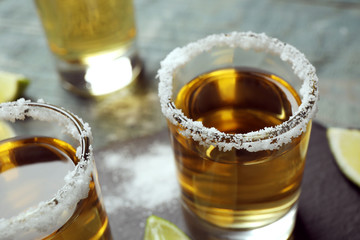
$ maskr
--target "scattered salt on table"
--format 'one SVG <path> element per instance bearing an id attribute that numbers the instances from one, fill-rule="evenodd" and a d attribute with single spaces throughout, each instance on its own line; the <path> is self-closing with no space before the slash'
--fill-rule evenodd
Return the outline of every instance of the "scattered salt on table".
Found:
<path id="1" fill-rule="evenodd" d="M 170 145 L 156 142 L 151 144 L 146 152 L 137 155 L 133 155 L 128 152 L 126 148 L 116 151 L 113 150 L 101 153 L 100 157 L 103 161 L 105 174 L 111 175 L 112 183 L 110 188 L 103 184 L 104 201 L 107 211 L 110 214 L 122 208 L 144 208 L 150 210 L 161 205 L 168 203 L 179 196 L 179 192 L 176 177 L 175 163 L 173 157 L 173 153 Z"/>

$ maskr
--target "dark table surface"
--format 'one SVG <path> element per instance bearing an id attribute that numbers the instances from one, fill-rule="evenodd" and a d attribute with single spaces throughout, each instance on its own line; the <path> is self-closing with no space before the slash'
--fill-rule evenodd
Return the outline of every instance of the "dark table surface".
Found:
<path id="1" fill-rule="evenodd" d="M 107 205 L 113 232 L 116 239 L 141 239 L 147 215 L 155 214 L 173 222 L 191 236 L 195 236 L 199 239 L 219 239 L 204 234 L 205 230 L 199 229 L 194 220 L 188 225 L 189 220 L 187 212 L 182 209 L 179 197 L 179 192 L 176 181 L 170 177 L 174 175 L 173 159 L 167 129 L 150 136 L 135 139 L 111 146 L 101 151 L 96 159 L 104 162 L 98 168 L 101 179 L 105 201 Z M 345 178 L 338 168 L 330 151 L 326 136 L 326 128 L 316 121 L 313 125 L 302 186 L 302 191 L 300 199 L 297 220 L 292 240 L 321 240 L 360 239 L 360 189 Z M 141 191 L 143 195 L 135 195 Z"/>
<path id="2" fill-rule="evenodd" d="M 160 112 L 157 94 L 157 81 L 155 77 L 160 61 L 174 48 L 213 33 L 236 31 L 246 31 L 263 32 L 296 46 L 315 65 L 320 81 L 320 96 L 319 111 L 314 123 L 305 172 L 294 239 L 360 239 L 360 189 L 345 179 L 338 169 L 330 152 L 325 134 L 326 128 L 332 126 L 360 128 L 360 2 L 356 0 L 301 0 L 297 1 L 273 0 L 227 0 L 223 1 L 207 0 L 188 1 L 184 0 L 135 0 L 138 34 L 137 39 L 139 52 L 145 67 L 142 76 L 134 86 L 102 99 L 86 99 L 80 98 L 62 89 L 33 2 L 29 0 L 0 0 L 0 70 L 22 73 L 33 80 L 25 94 L 26 98 L 35 99 L 41 98 L 48 102 L 68 109 L 80 116 L 92 126 L 97 164 L 105 202 L 109 215 L 114 239 L 142 239 L 146 218 L 153 213 L 172 221 L 186 232 L 192 234 L 186 225 L 178 196 L 171 151 L 167 136 L 166 123 Z"/>

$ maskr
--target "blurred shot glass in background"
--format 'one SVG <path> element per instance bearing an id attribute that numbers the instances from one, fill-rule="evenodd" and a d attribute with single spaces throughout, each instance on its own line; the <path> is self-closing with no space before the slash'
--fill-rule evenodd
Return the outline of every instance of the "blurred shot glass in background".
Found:
<path id="1" fill-rule="evenodd" d="M 84 239 L 105 240 L 112 239 L 108 217 L 105 210 L 98 180 L 91 144 L 92 138 L 89 126 L 76 116 L 65 110 L 45 103 L 26 101 L 22 99 L 14 102 L 0 104 L 0 131 L 2 138 L 0 144 L 0 239 L 12 240 L 34 239 L 73 240 Z"/>
<path id="2" fill-rule="evenodd" d="M 136 31 L 133 2 L 133 0 L 35 0 L 37 10 L 43 25 L 50 49 L 55 57 L 56 66 L 64 88 L 83 96 L 96 96 L 105 95 L 123 88 L 129 85 L 136 80 L 141 71 L 141 63 L 137 55 L 136 44 Z"/>
<path id="3" fill-rule="evenodd" d="M 159 91 L 162 111 L 167 119 L 177 167 L 177 175 L 181 188 L 184 208 L 200 221 L 219 230 L 219 239 L 287 239 L 293 231 L 305 161 L 311 129 L 311 121 L 317 109 L 318 93 L 318 80 L 314 68 L 301 52 L 292 46 L 263 34 L 248 32 L 235 32 L 228 34 L 212 35 L 181 48 L 175 48 L 162 62 L 158 74 L 160 80 Z"/>

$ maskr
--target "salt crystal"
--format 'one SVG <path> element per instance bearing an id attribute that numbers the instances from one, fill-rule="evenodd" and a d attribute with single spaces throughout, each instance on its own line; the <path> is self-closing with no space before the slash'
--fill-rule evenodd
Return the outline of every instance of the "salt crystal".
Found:
<path id="1" fill-rule="evenodd" d="M 53 199 L 46 199 L 36 206 L 8 219 L 0 218 L 0 239 L 14 239 L 19 232 L 36 231 L 39 233 L 50 233 L 62 225 L 67 221 L 67 217 L 62 217 L 64 212 L 73 212 L 74 208 L 79 201 L 88 196 L 89 188 L 93 166 L 93 158 L 91 145 L 89 148 L 90 154 L 85 157 L 78 147 L 77 154 L 79 161 L 74 170 L 68 173 L 64 178 L 66 183 L 55 195 Z M 14 122 L 18 120 L 23 120 L 29 116 L 36 120 L 54 122 L 65 128 L 68 132 L 67 133 L 73 136 L 80 142 L 80 136 L 87 136 L 91 137 L 90 129 L 81 119 L 77 119 L 82 125 L 86 125 L 84 129 L 77 129 L 73 126 L 75 122 L 69 121 L 75 116 L 71 114 L 50 105 L 45 104 L 43 100 L 39 100 L 38 103 L 23 99 L 14 102 L 0 103 L 0 120 Z M 73 133 L 75 128 L 78 134 Z"/>
<path id="2" fill-rule="evenodd" d="M 318 79 L 315 73 L 315 69 L 302 53 L 292 46 L 284 43 L 275 38 L 271 38 L 263 33 L 259 34 L 251 32 L 234 32 L 227 34 L 211 35 L 205 38 L 189 44 L 181 48 L 177 48 L 170 52 L 164 60 L 160 63 L 161 67 L 158 71 L 157 76 L 160 80 L 159 85 L 159 93 L 161 109 L 166 118 L 173 124 L 187 128 L 179 132 L 186 137 L 191 138 L 203 145 L 212 145 L 217 146 L 220 150 L 227 151 L 234 148 L 239 149 L 245 149 L 249 151 L 254 151 L 278 149 L 284 144 L 288 143 L 294 138 L 304 132 L 309 121 L 314 117 L 317 110 L 318 94 Z M 262 51 L 279 56 L 281 60 L 290 64 L 294 72 L 302 82 L 302 86 L 300 92 L 302 95 L 302 102 L 297 111 L 286 121 L 279 125 L 244 134 L 227 134 L 216 129 L 203 126 L 201 122 L 197 122 L 187 117 L 181 110 L 176 108 L 172 98 L 173 74 L 181 67 L 196 56 L 215 47 L 226 46 L 234 48 L 251 49 L 258 51 Z M 272 141 L 281 138 L 281 141 Z"/>

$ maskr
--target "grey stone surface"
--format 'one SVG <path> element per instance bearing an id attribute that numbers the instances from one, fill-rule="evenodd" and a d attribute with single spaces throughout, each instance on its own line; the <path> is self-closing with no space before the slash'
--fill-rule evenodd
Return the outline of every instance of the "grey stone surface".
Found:
<path id="1" fill-rule="evenodd" d="M 360 2 L 356 0 L 341 1 L 323 0 L 312 1 L 258 0 L 227 0 L 223 1 L 207 0 L 190 1 L 186 0 L 135 0 L 139 52 L 145 67 L 144 74 L 137 85 L 107 98 L 94 100 L 79 98 L 61 88 L 52 57 L 38 19 L 33 1 L 27 0 L 0 0 L 0 70 L 22 73 L 33 80 L 26 93 L 26 98 L 35 99 L 42 98 L 47 102 L 64 107 L 76 113 L 91 125 L 94 133 L 94 144 L 97 155 L 112 147 L 117 148 L 140 139 L 139 147 L 144 146 L 154 138 L 160 138 L 166 142 L 166 123 L 162 116 L 158 105 L 156 72 L 159 67 L 159 62 L 174 48 L 203 37 L 209 34 L 234 31 L 245 31 L 264 32 L 271 36 L 278 38 L 295 46 L 306 55 L 315 66 L 320 80 L 320 93 L 321 97 L 316 122 L 325 126 L 335 126 L 360 128 Z M 110 216 L 115 239 L 141 239 L 145 217 L 149 214 L 139 209 L 135 212 L 125 208 L 123 211 Z M 301 232 L 296 239 L 349 239 L 353 231 L 351 225 L 336 236 L 341 238 L 333 238 L 325 233 L 331 220 L 319 222 L 316 217 L 311 218 L 311 204 L 300 213 L 307 215 L 302 217 L 301 226 L 296 229 Z M 152 211 L 168 218 L 187 231 L 179 204 L 173 209 L 166 208 Z M 102 173 L 101 159 L 97 159 L 100 175 L 104 186 L 111 187 L 110 183 Z M 316 127 L 315 134 L 321 132 L 322 142 L 326 142 L 322 127 Z M 304 227 L 311 228 L 312 221 L 316 221 L 315 227 L 306 236 Z M 315 161 L 317 157 L 324 160 L 326 165 L 325 156 L 313 153 L 311 160 Z M 359 217 L 345 219 L 359 224 Z M 327 218 L 337 216 L 327 214 Z M 359 204 L 353 207 L 359 209 Z"/>

